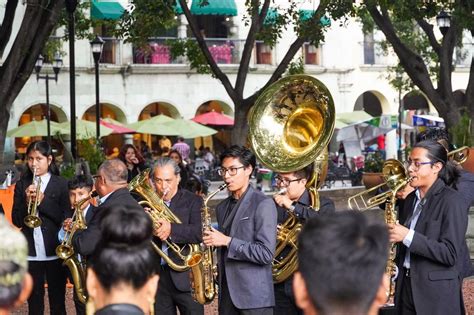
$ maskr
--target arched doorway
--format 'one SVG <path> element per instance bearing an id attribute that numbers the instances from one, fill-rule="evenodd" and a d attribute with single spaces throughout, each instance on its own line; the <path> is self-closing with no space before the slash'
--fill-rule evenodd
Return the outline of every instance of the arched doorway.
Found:
<path id="1" fill-rule="evenodd" d="M 209 147 L 213 152 L 217 153 L 221 152 L 231 144 L 231 126 L 208 126 L 218 130 L 218 133 L 212 136 L 196 138 L 194 144 L 196 148 Z M 234 115 L 232 108 L 227 104 L 221 101 L 215 100 L 210 100 L 200 105 L 196 111 L 195 116 L 209 112 L 213 111 L 227 115 L 233 117 Z"/>
<path id="2" fill-rule="evenodd" d="M 155 116 L 160 115 L 164 115 L 173 118 L 182 118 L 179 112 L 175 106 L 169 103 L 165 102 L 153 102 L 145 107 L 140 113 L 138 117 L 138 121 L 149 119 Z M 136 147 L 140 148 L 142 144 L 142 141 L 151 148 L 154 155 L 159 155 L 166 154 L 166 152 L 162 152 L 161 147 L 160 149 L 159 140 L 163 137 L 159 135 L 143 134 L 135 134 L 133 138 L 133 142 Z M 173 144 L 175 141 L 175 137 L 170 137 Z"/>
<path id="3" fill-rule="evenodd" d="M 365 111 L 371 115 L 375 117 L 379 116 L 381 115 L 383 111 L 381 102 L 377 95 L 371 91 L 367 91 L 360 95 L 357 99 L 354 106 L 354 110 L 361 110 Z"/>
<path id="4" fill-rule="evenodd" d="M 118 107 L 112 104 L 106 103 L 101 103 L 100 106 L 101 111 L 100 116 L 102 118 L 110 118 L 119 122 L 123 123 L 127 123 L 126 118 L 122 110 Z M 102 145 L 104 149 L 107 156 L 111 154 L 114 150 L 114 148 L 120 149 L 124 143 L 124 135 L 120 134 L 112 134 L 102 138 Z M 96 121 L 96 106 L 94 105 L 89 107 L 83 115 L 82 119 L 94 122 Z"/>
<path id="5" fill-rule="evenodd" d="M 413 115 L 429 114 L 430 110 L 428 101 L 426 97 L 421 92 L 417 90 L 413 90 L 405 95 L 402 99 L 402 104 L 400 104 L 402 107 L 402 121 L 409 125 L 413 125 Z M 416 128 L 408 132 L 405 132 L 402 143 L 402 148 L 406 144 L 412 147 L 416 141 L 416 135 L 417 131 Z"/>
<path id="6" fill-rule="evenodd" d="M 41 103 L 31 106 L 22 113 L 19 120 L 18 126 L 25 124 L 32 121 L 39 121 L 47 118 L 47 108 L 46 104 Z M 39 140 L 47 140 L 47 137 L 29 137 L 15 138 L 15 150 L 20 154 L 21 158 L 25 152 L 27 147 L 31 142 Z M 60 107 L 50 104 L 50 121 L 59 122 L 63 122 L 67 120 L 67 117 Z M 64 147 L 61 139 L 57 138 L 54 134 L 51 134 L 51 143 L 55 156 L 62 155 Z"/>

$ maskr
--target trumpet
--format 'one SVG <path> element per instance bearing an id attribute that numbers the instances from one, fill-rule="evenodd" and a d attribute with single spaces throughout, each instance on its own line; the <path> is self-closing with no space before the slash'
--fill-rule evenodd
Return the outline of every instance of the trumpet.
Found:
<path id="1" fill-rule="evenodd" d="M 448 153 L 448 158 L 452 159 L 455 162 L 459 164 L 461 164 L 465 162 L 468 159 L 469 155 L 469 148 L 468 146 L 465 146 L 458 148 L 449 152 Z"/>
<path id="2" fill-rule="evenodd" d="M 29 215 L 25 216 L 24 221 L 25 225 L 31 228 L 35 228 L 41 226 L 42 222 L 41 218 L 39 217 L 38 210 L 39 202 L 38 197 L 41 191 L 41 181 L 40 177 L 36 175 L 37 169 L 38 168 L 34 168 L 33 171 L 33 178 L 32 185 L 36 186 L 34 201 L 30 196 L 28 203 L 28 214 Z"/>
<path id="3" fill-rule="evenodd" d="M 145 199 L 139 202 L 140 205 L 151 209 L 147 212 L 152 220 L 154 228 L 159 227 L 158 219 L 163 219 L 169 222 L 179 224 L 183 222 L 170 210 L 164 202 L 154 191 L 148 182 L 148 175 L 151 169 L 147 169 L 138 174 L 128 185 L 129 192 L 135 192 L 141 197 Z M 152 245 L 155 250 L 166 262 L 173 270 L 180 272 L 189 270 L 199 264 L 202 258 L 202 253 L 199 244 L 187 244 L 183 248 L 169 239 L 161 241 L 167 245 L 169 250 L 173 251 L 183 262 L 183 264 L 176 263 L 158 246 L 152 241 Z M 183 253 L 187 246 L 189 249 L 188 255 Z"/>

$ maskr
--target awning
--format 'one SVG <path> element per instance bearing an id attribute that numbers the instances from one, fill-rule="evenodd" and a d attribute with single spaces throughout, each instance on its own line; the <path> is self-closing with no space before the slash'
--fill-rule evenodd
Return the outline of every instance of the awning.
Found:
<path id="1" fill-rule="evenodd" d="M 299 10 L 299 18 L 301 22 L 311 19 L 315 11 L 311 10 Z M 331 20 L 326 16 L 322 16 L 320 19 L 320 24 L 323 26 L 327 26 L 331 25 Z"/>
<path id="2" fill-rule="evenodd" d="M 264 25 L 270 25 L 276 23 L 277 20 L 279 16 L 279 14 L 276 8 L 268 8 L 266 16 L 264 20 Z"/>
<path id="3" fill-rule="evenodd" d="M 103 2 L 91 1 L 91 15 L 92 19 L 101 20 L 116 20 L 122 16 L 124 9 L 120 3 L 116 2 Z"/>
<path id="4" fill-rule="evenodd" d="M 200 6 L 201 0 L 193 0 L 190 10 L 192 14 L 197 15 L 218 15 L 233 16 L 237 16 L 237 8 L 235 0 L 207 0 L 208 4 Z"/>
<path id="5" fill-rule="evenodd" d="M 181 6 L 179 1 L 177 0 L 176 0 L 176 4 L 174 8 L 175 13 L 179 15 L 182 14 L 184 14 L 184 12 Z"/>

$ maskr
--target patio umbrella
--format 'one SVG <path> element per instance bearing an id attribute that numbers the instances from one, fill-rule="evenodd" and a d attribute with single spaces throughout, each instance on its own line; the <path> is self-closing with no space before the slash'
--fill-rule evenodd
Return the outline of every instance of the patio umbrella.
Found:
<path id="1" fill-rule="evenodd" d="M 440 117 L 431 115 L 413 115 L 413 126 L 418 126 L 439 127 L 443 127 L 445 126 L 444 121 L 444 119 Z"/>
<path id="2" fill-rule="evenodd" d="M 359 123 L 367 121 L 373 118 L 374 117 L 364 111 L 352 111 L 354 112 L 337 113 L 336 116 L 336 126 L 342 126 L 342 127 Z"/>
<path id="3" fill-rule="evenodd" d="M 234 125 L 234 119 L 224 114 L 216 112 L 213 109 L 212 111 L 202 114 L 198 115 L 191 119 L 193 120 L 193 121 L 204 125 L 225 126 L 230 126 Z"/>
<path id="4" fill-rule="evenodd" d="M 178 119 L 165 123 L 162 125 L 173 131 L 173 134 L 166 134 L 169 135 L 176 135 L 188 139 L 199 137 L 204 137 L 212 135 L 217 133 L 216 130 L 199 124 L 191 120 Z"/>
<path id="5" fill-rule="evenodd" d="M 164 123 L 174 121 L 174 119 L 165 115 L 161 115 L 161 114 L 145 120 L 138 121 L 134 123 L 128 124 L 128 127 L 134 130 L 138 133 L 150 134 L 155 135 L 176 135 L 178 134 L 168 127 L 164 127 Z"/>
<path id="6" fill-rule="evenodd" d="M 43 136 L 47 136 L 47 120 L 44 119 L 39 121 L 32 121 L 24 124 L 20 126 L 7 131 L 7 137 L 26 137 Z M 59 123 L 50 120 L 50 127 L 51 135 L 54 135 L 58 133 L 63 134 L 68 134 L 69 132 L 68 130 L 63 128 Z"/>
<path id="7" fill-rule="evenodd" d="M 101 119 L 100 122 L 101 125 L 105 127 L 109 128 L 113 130 L 112 134 L 126 134 L 135 133 L 135 130 L 129 128 L 123 125 L 116 124 L 106 121 L 104 120 L 106 119 Z"/>
<path id="8" fill-rule="evenodd" d="M 96 123 L 94 122 L 80 119 L 76 119 L 76 139 L 80 140 L 85 139 L 96 138 Z M 103 137 L 109 135 L 113 132 L 113 129 L 100 125 L 100 137 Z M 63 127 L 67 129 L 69 135 L 70 125 L 70 121 L 59 124 Z"/>

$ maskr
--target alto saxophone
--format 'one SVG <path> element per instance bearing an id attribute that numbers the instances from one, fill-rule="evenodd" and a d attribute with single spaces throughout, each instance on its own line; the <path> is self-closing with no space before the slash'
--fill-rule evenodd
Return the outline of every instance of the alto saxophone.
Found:
<path id="1" fill-rule="evenodd" d="M 76 295 L 81 303 L 85 304 L 87 299 L 86 286 L 86 274 L 84 265 L 75 254 L 72 244 L 72 238 L 76 231 L 83 230 L 87 228 L 82 208 L 83 204 L 98 195 L 95 191 L 87 197 L 75 203 L 74 208 L 75 210 L 72 219 L 73 220 L 71 229 L 66 233 L 64 238 L 60 245 L 56 249 L 56 253 L 58 257 L 64 260 L 63 265 L 67 266 L 70 271 L 74 285 Z"/>
<path id="2" fill-rule="evenodd" d="M 217 261 L 213 247 L 208 246 L 208 247 L 203 248 L 202 254 L 202 258 L 199 264 L 192 268 L 190 273 L 192 294 L 195 301 L 201 304 L 207 304 L 211 302 L 218 293 L 217 278 Z M 212 222 L 207 203 L 218 193 L 226 188 L 227 184 L 223 183 L 217 190 L 213 192 L 205 199 L 201 215 L 202 221 L 202 229 L 203 233 L 212 228 Z"/>

